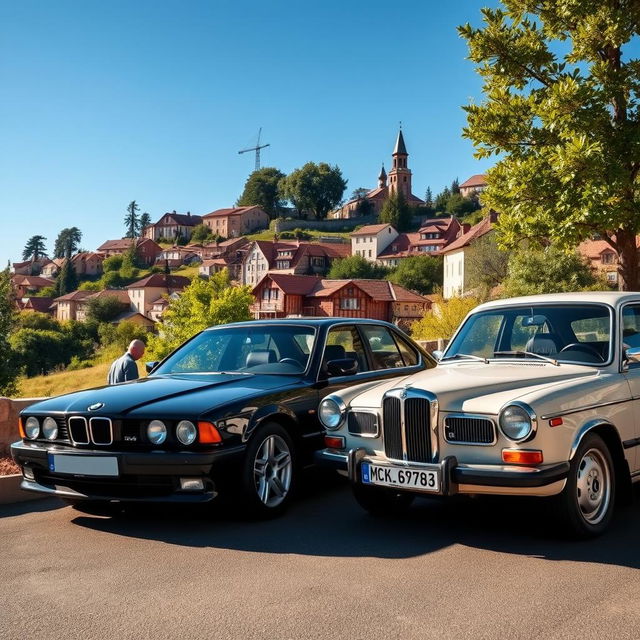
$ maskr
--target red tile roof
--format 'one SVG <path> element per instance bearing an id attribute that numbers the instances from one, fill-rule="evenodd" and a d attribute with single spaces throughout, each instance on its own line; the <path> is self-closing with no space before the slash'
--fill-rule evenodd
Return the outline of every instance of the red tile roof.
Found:
<path id="1" fill-rule="evenodd" d="M 126 289 L 135 289 L 155 287 L 177 289 L 182 289 L 188 286 L 192 281 L 188 278 L 183 276 L 169 275 L 162 273 L 154 273 L 147 277 L 131 284 L 126 287 Z"/>
<path id="2" fill-rule="evenodd" d="M 313 290 L 322 280 L 318 277 L 314 276 L 296 275 L 276 273 L 267 273 L 252 291 L 256 291 L 267 278 L 269 279 L 288 295 L 301 295 L 306 296 L 310 294 Z"/>
<path id="3" fill-rule="evenodd" d="M 31 309 L 34 311 L 44 313 L 48 312 L 54 299 L 51 297 L 29 297 L 26 301 L 22 306 L 23 309 Z"/>
<path id="4" fill-rule="evenodd" d="M 412 246 L 417 245 L 420 241 L 420 233 L 402 233 L 387 246 L 383 253 L 378 256 L 378 259 L 398 257 L 410 251 Z M 397 247 L 395 251 L 393 247 Z M 436 239 L 434 242 L 439 242 Z"/>
<path id="5" fill-rule="evenodd" d="M 130 248 L 133 238 L 120 238 L 122 239 L 109 240 L 102 244 L 96 251 L 100 252 L 111 250 L 125 250 Z M 152 240 L 148 238 L 138 238 L 137 240 L 136 247 L 146 243 L 151 243 L 155 245 L 160 249 L 162 248 Z"/>
<path id="6" fill-rule="evenodd" d="M 387 223 L 385 224 L 367 225 L 356 231 L 350 234 L 352 236 L 369 235 L 375 235 L 386 228 L 392 226 Z"/>
<path id="7" fill-rule="evenodd" d="M 590 259 L 599 259 L 602 253 L 609 251 L 617 254 L 614 248 L 605 240 L 586 240 L 578 245 L 577 250 L 580 254 Z"/>
<path id="8" fill-rule="evenodd" d="M 461 188 L 465 188 L 485 186 L 487 185 L 486 176 L 483 174 L 476 174 L 458 186 Z"/>
<path id="9" fill-rule="evenodd" d="M 40 287 L 53 286 L 55 283 L 55 280 L 39 276 L 14 275 L 10 277 L 15 286 Z"/>
<path id="10" fill-rule="evenodd" d="M 95 292 L 90 291 L 86 290 L 77 290 L 54 299 L 54 302 L 58 303 L 60 301 L 77 301 L 82 300 L 93 295 Z"/>
<path id="11" fill-rule="evenodd" d="M 441 251 L 444 254 L 468 246 L 473 241 L 485 235 L 493 230 L 494 224 L 491 220 L 491 216 L 487 216 L 478 223 L 469 229 L 469 231 L 459 237 Z"/>
<path id="12" fill-rule="evenodd" d="M 256 205 L 252 206 L 248 206 L 227 208 L 216 210 L 210 213 L 203 215 L 202 218 L 223 217 L 241 215 L 245 213 L 254 209 L 261 211 L 263 210 L 260 207 Z"/>
<path id="13" fill-rule="evenodd" d="M 202 223 L 202 216 L 187 214 L 180 214 L 173 212 L 167 212 L 162 216 L 158 222 L 149 226 L 166 226 L 173 223 L 174 224 L 182 226 L 196 226 Z"/>

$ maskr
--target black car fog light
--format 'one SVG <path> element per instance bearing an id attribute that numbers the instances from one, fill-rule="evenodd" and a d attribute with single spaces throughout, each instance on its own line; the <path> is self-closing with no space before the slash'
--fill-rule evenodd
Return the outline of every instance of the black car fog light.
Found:
<path id="1" fill-rule="evenodd" d="M 186 491 L 202 491 L 204 488 L 204 483 L 202 478 L 180 478 L 180 482 L 181 490 Z"/>

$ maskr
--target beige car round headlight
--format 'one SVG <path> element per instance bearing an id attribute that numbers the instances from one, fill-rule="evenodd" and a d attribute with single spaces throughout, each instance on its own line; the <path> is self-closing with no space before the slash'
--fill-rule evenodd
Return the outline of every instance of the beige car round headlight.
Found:
<path id="1" fill-rule="evenodd" d="M 343 421 L 346 409 L 344 405 L 335 398 L 328 397 L 323 399 L 319 406 L 318 413 L 319 420 L 326 429 L 331 430 L 337 429 Z"/>
<path id="2" fill-rule="evenodd" d="M 58 433 L 58 425 L 56 421 L 51 417 L 46 417 L 43 422 L 42 431 L 45 438 L 49 440 L 56 440 Z"/>
<path id="3" fill-rule="evenodd" d="M 531 409 L 522 405 L 513 404 L 506 407 L 501 411 L 499 419 L 500 427 L 506 437 L 515 442 L 522 442 L 530 438 L 535 426 L 535 415 Z"/>
<path id="4" fill-rule="evenodd" d="M 147 428 L 147 435 L 152 444 L 156 445 L 160 445 L 166 440 L 167 434 L 167 430 L 166 426 L 162 421 L 158 420 L 152 420 L 149 424 Z"/>

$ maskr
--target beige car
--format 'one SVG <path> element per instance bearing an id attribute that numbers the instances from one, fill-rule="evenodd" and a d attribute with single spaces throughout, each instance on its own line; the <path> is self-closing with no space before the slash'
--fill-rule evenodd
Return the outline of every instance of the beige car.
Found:
<path id="1" fill-rule="evenodd" d="M 480 305 L 468 315 L 433 369 L 379 384 L 354 387 L 327 396 L 319 406 L 319 416 L 326 429 L 326 448 L 318 454 L 319 461 L 348 472 L 357 501 L 370 512 L 380 514 L 404 509 L 418 495 L 488 494 L 551 497 L 563 526 L 581 537 L 600 534 L 610 523 L 616 498 L 629 493 L 632 482 L 640 477 L 640 293 L 592 292 L 575 294 L 554 294 L 495 301 Z"/>

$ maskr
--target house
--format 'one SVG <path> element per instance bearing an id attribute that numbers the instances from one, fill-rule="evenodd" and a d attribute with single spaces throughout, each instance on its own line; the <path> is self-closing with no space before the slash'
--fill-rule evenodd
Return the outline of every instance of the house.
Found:
<path id="1" fill-rule="evenodd" d="M 361 228 L 351 234 L 351 251 L 352 255 L 359 255 L 371 262 L 377 262 L 378 256 L 399 236 L 398 231 L 390 224 L 384 223 L 382 224 L 368 225 Z"/>
<path id="2" fill-rule="evenodd" d="M 58 321 L 77 320 L 77 310 L 78 304 L 86 298 L 90 297 L 95 292 L 83 290 L 77 290 L 56 298 L 54 300 L 50 308 L 55 312 L 55 316 Z"/>
<path id="3" fill-rule="evenodd" d="M 80 321 L 86 321 L 88 317 L 89 306 L 92 301 L 97 299 L 112 298 L 117 299 L 120 303 L 123 313 L 129 309 L 130 305 L 130 300 L 126 291 L 119 289 L 106 289 L 98 292 L 90 292 L 90 295 L 76 299 L 75 308 L 75 320 Z"/>
<path id="4" fill-rule="evenodd" d="M 49 278 L 55 278 L 59 272 L 65 260 L 64 258 L 54 258 L 42 267 L 41 276 Z"/>
<path id="5" fill-rule="evenodd" d="M 444 266 L 443 297 L 446 299 L 457 296 L 462 296 L 468 293 L 470 280 L 468 271 L 465 267 L 465 261 L 468 256 L 474 242 L 484 236 L 493 233 L 495 224 L 497 220 L 497 215 L 496 211 L 492 211 L 485 218 L 462 234 L 442 250 L 444 257 Z"/>
<path id="6" fill-rule="evenodd" d="M 78 276 L 96 276 L 102 274 L 102 265 L 106 255 L 96 252 L 82 252 L 75 255 L 71 258 L 73 268 Z"/>
<path id="7" fill-rule="evenodd" d="M 175 211 L 166 213 L 156 222 L 145 227 L 142 232 L 143 237 L 155 241 L 162 239 L 170 240 L 174 241 L 178 238 L 189 239 L 195 226 L 202 224 L 202 217 L 197 215 L 192 215 L 189 211 L 185 214 L 179 214 Z"/>
<path id="8" fill-rule="evenodd" d="M 463 197 L 470 197 L 482 193 L 487 188 L 488 184 L 486 180 L 486 176 L 483 174 L 476 174 L 461 184 L 459 185 L 460 193 Z"/>
<path id="9" fill-rule="evenodd" d="M 45 287 L 51 287 L 55 285 L 55 281 L 51 279 L 40 276 L 20 275 L 12 275 L 11 280 L 16 298 L 22 298 L 32 296 Z"/>
<path id="10" fill-rule="evenodd" d="M 201 258 L 196 250 L 188 247 L 173 246 L 168 248 L 163 249 L 156 259 L 156 264 L 163 265 L 167 265 L 172 268 L 187 264 L 192 264 L 196 262 L 200 262 Z"/>
<path id="11" fill-rule="evenodd" d="M 162 297 L 153 302 L 151 308 L 148 313 L 148 318 L 154 322 L 158 322 L 163 314 L 169 306 L 170 301 L 179 298 L 180 294 L 174 291 L 167 296 Z"/>
<path id="12" fill-rule="evenodd" d="M 401 260 L 408 257 L 419 255 L 416 244 L 420 238 L 420 233 L 400 233 L 383 251 L 380 255 L 377 256 L 377 261 L 384 266 L 392 268 L 397 267 Z"/>
<path id="13" fill-rule="evenodd" d="M 349 201 L 330 216 L 336 218 L 351 218 L 357 216 L 363 200 L 369 204 L 370 214 L 378 215 L 382 209 L 384 203 L 389 197 L 401 192 L 410 206 L 421 206 L 426 203 L 412 193 L 412 173 L 408 166 L 408 155 L 402 131 L 400 129 L 392 155 L 392 167 L 387 175 L 383 164 L 378 179 L 378 186 L 368 192 L 361 198 L 357 198 Z"/>
<path id="14" fill-rule="evenodd" d="M 52 313 L 51 306 L 53 302 L 54 298 L 41 296 L 35 296 L 33 297 L 24 298 L 21 300 L 20 309 L 23 311 L 45 313 Z"/>
<path id="15" fill-rule="evenodd" d="M 300 275 L 327 275 L 333 260 L 349 256 L 351 252 L 349 245 L 340 243 L 317 243 L 294 241 L 288 242 L 254 241 L 249 247 L 243 259 L 242 268 L 241 283 L 254 286 L 262 279 L 267 272 L 277 272 Z"/>
<path id="16" fill-rule="evenodd" d="M 155 321 L 147 317 L 134 310 L 128 309 L 114 318 L 114 319 L 109 322 L 116 325 L 126 321 L 143 327 L 148 331 L 152 331 L 155 326 Z"/>
<path id="17" fill-rule="evenodd" d="M 400 286 L 385 280 L 367 280 L 363 279 L 335 280 L 324 279 L 313 276 L 303 276 L 287 274 L 269 273 L 251 290 L 256 301 L 252 307 L 255 318 L 274 318 L 294 316 L 353 317 L 383 320 L 407 326 L 421 317 L 431 304 L 429 300 Z"/>
<path id="18" fill-rule="evenodd" d="M 152 240 L 148 238 L 136 238 L 136 255 L 139 261 L 145 265 L 153 265 L 158 255 L 162 251 L 162 247 Z M 114 255 L 121 255 L 127 252 L 131 247 L 133 239 L 129 238 L 123 238 L 118 240 L 108 240 L 99 247 L 97 251 L 107 257 Z"/>
<path id="19" fill-rule="evenodd" d="M 50 262 L 49 257 L 43 256 L 35 260 L 30 260 L 11 264 L 11 273 L 15 275 L 32 275 L 41 274 L 42 269 L 46 264 Z"/>
<path id="20" fill-rule="evenodd" d="M 258 206 L 243 206 L 216 210 L 203 216 L 203 223 L 211 229 L 212 233 L 219 235 L 226 238 L 235 238 L 262 229 L 268 228 L 270 220 L 269 216 L 263 209 Z"/>
<path id="21" fill-rule="evenodd" d="M 618 266 L 619 268 L 619 256 L 617 251 L 606 241 L 599 238 L 584 241 L 578 245 L 577 250 L 582 256 L 586 258 L 593 269 L 603 275 L 608 283 L 614 286 L 619 283 Z M 636 245 L 640 250 L 640 236 L 636 237 Z"/>
<path id="22" fill-rule="evenodd" d="M 156 301 L 175 292 L 180 292 L 191 283 L 190 279 L 186 277 L 169 274 L 159 273 L 155 273 L 126 287 L 132 305 L 132 309 L 145 316 L 150 318 L 149 313 Z"/>
<path id="23" fill-rule="evenodd" d="M 199 268 L 199 275 L 205 277 L 209 277 L 214 274 L 219 272 L 226 268 L 228 268 L 228 264 L 225 258 L 204 259 Z"/>

